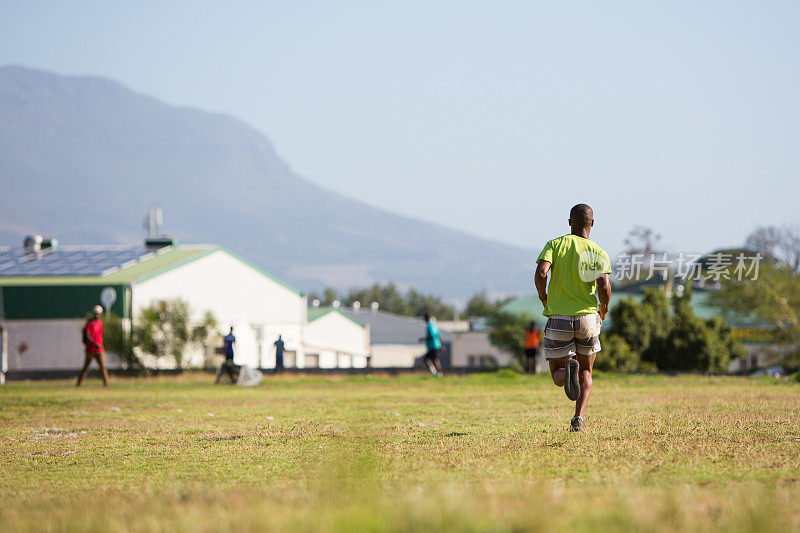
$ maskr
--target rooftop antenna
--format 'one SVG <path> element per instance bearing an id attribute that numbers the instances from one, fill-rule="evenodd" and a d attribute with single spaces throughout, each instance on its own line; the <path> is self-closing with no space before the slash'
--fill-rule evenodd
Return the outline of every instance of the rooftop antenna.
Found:
<path id="1" fill-rule="evenodd" d="M 155 237 L 160 235 L 160 231 L 163 221 L 161 208 L 150 206 L 145 216 L 143 226 L 147 231 L 147 237 Z"/>

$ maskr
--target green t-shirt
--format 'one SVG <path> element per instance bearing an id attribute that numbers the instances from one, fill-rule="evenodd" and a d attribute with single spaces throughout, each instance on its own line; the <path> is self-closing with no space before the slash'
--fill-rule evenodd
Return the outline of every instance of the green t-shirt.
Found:
<path id="1" fill-rule="evenodd" d="M 544 310 L 544 316 L 565 315 L 570 316 L 597 313 L 596 281 L 602 274 L 611 273 L 611 264 L 607 253 L 593 241 L 571 234 L 548 241 L 537 259 L 551 262 L 547 304 Z"/>

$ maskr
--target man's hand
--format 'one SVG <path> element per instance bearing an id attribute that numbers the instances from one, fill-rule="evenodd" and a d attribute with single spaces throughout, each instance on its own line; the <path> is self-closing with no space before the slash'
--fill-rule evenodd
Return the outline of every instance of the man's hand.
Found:
<path id="1" fill-rule="evenodd" d="M 547 307 L 547 301 L 548 299 L 546 294 L 543 296 L 540 295 L 539 298 L 542 303 L 544 307 Z"/>
<path id="2" fill-rule="evenodd" d="M 598 312 L 600 316 L 601 320 L 604 320 L 607 314 L 608 310 L 608 306 L 606 305 L 600 304 L 598 311 Z"/>

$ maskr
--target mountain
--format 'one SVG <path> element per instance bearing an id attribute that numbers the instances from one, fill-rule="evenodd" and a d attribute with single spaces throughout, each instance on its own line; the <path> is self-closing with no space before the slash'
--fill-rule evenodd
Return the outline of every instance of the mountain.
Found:
<path id="1" fill-rule="evenodd" d="M 38 233 L 58 238 L 61 243 L 138 243 L 143 235 L 142 220 L 148 205 L 164 207 L 164 228 L 183 242 L 210 242 L 225 246 L 301 289 L 310 290 L 329 284 L 342 288 L 389 280 L 453 298 L 466 297 L 480 288 L 504 293 L 529 290 L 534 253 L 434 224 L 394 214 L 331 192 L 295 174 L 277 155 L 270 141 L 260 132 L 231 116 L 168 105 L 152 97 L 138 94 L 115 82 L 102 78 L 64 76 L 17 66 L 0 67 L 0 242 L 18 246 L 25 234 Z"/>

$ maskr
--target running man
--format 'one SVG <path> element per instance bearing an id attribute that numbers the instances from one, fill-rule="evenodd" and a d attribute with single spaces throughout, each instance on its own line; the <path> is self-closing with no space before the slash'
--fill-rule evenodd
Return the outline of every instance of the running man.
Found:
<path id="1" fill-rule="evenodd" d="M 426 334 L 425 338 L 419 340 L 425 342 L 427 351 L 424 357 L 425 363 L 432 374 L 437 377 L 443 377 L 442 366 L 439 357 L 439 353 L 442 347 L 439 329 L 434 320 L 428 313 L 425 313 L 424 320 L 426 323 Z"/>
<path id="2" fill-rule="evenodd" d="M 76 386 L 80 387 L 84 379 L 88 373 L 91 362 L 96 359 L 100 367 L 102 380 L 105 387 L 109 387 L 109 378 L 105 362 L 105 354 L 103 342 L 103 325 L 101 319 L 103 312 L 102 306 L 96 305 L 93 309 L 93 316 L 86 323 L 83 329 L 83 340 L 85 352 L 85 360 L 83 368 L 78 377 Z"/>
<path id="3" fill-rule="evenodd" d="M 231 325 L 229 333 L 223 337 L 224 346 L 223 348 L 223 352 L 225 356 L 225 360 L 221 365 L 215 380 L 215 384 L 219 383 L 224 370 L 229 376 L 232 384 L 236 382 L 234 374 L 234 370 L 236 366 L 234 363 L 234 344 L 236 343 L 236 339 L 233 333 L 234 329 Z"/>
<path id="4" fill-rule="evenodd" d="M 570 431 L 582 431 L 584 426 L 583 418 L 593 385 L 592 376 L 593 364 L 597 354 L 601 349 L 599 338 L 602 321 L 607 314 L 611 293 L 610 279 L 611 267 L 608 254 L 588 238 L 594 223 L 592 208 L 585 204 L 578 204 L 571 209 L 568 222 L 571 229 L 570 234 L 548 241 L 539 256 L 535 277 L 535 285 L 540 299 L 544 306 L 544 315 L 548 317 L 544 333 L 544 353 L 555 385 L 564 387 L 567 398 L 576 402 L 575 414 L 570 423 Z M 546 283 L 550 272 L 550 284 Z"/>

